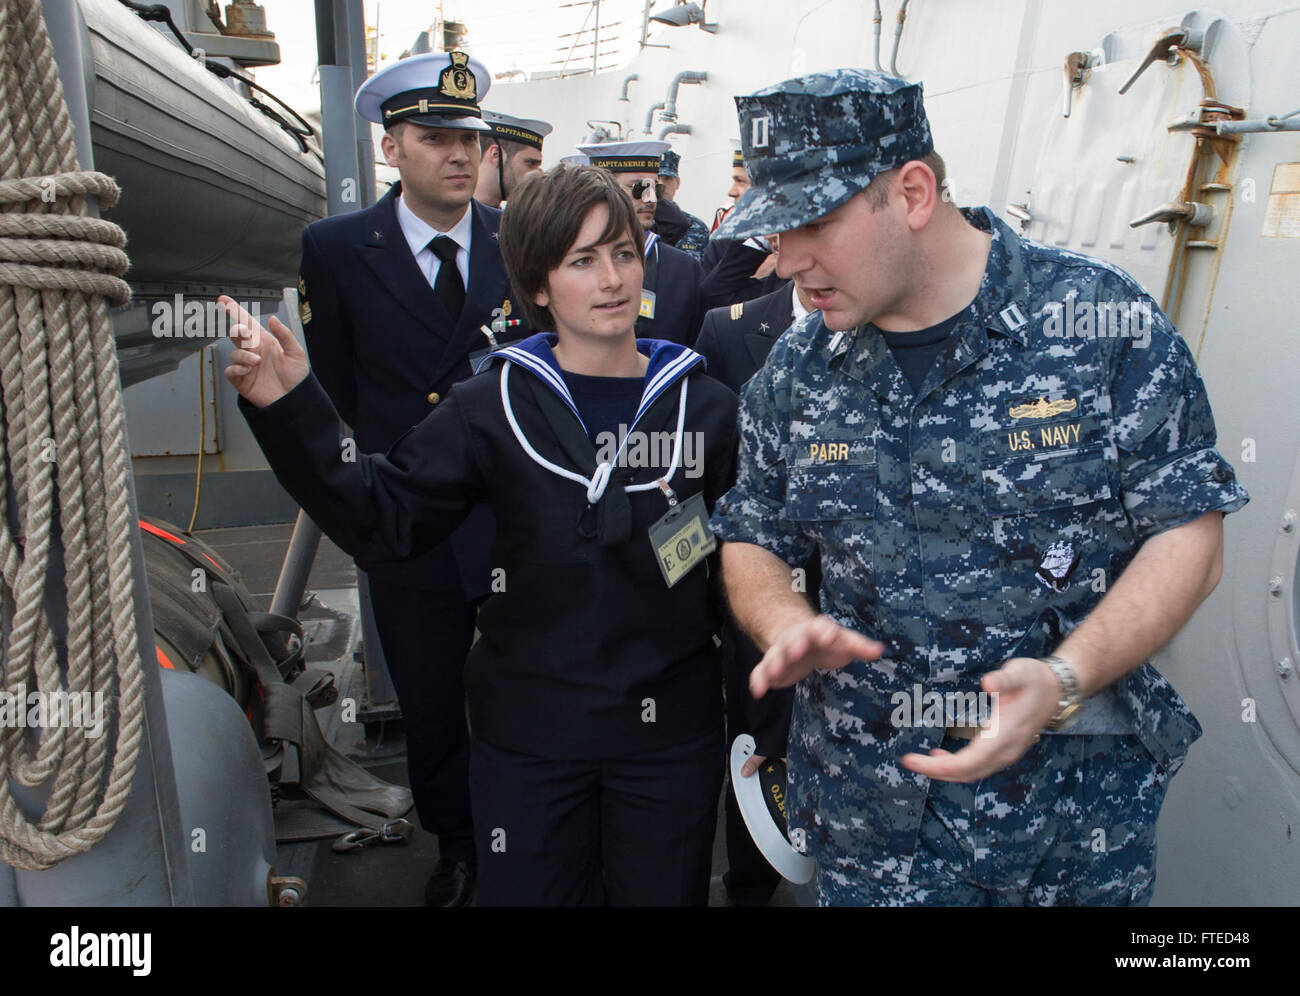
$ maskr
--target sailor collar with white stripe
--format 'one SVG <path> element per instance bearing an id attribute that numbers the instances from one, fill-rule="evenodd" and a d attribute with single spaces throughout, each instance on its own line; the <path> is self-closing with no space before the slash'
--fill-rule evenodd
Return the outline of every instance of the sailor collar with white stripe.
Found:
<path id="1" fill-rule="evenodd" d="M 633 422 L 633 426 L 659 397 L 697 365 L 704 363 L 703 357 L 688 347 L 662 340 L 641 338 L 636 340 L 637 350 L 649 359 L 645 376 L 643 392 Z M 581 422 L 581 418 L 559 365 L 552 351 L 558 340 L 556 333 L 538 333 L 524 340 L 489 354 L 480 361 L 478 372 L 484 371 L 493 361 L 509 361 L 526 368 L 563 400 Z"/>

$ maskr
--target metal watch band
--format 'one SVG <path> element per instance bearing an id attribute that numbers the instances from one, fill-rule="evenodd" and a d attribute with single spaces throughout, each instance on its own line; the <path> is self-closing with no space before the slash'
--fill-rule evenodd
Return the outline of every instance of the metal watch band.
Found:
<path id="1" fill-rule="evenodd" d="M 1058 708 L 1047 728 L 1053 730 L 1063 729 L 1074 716 L 1083 702 L 1079 689 L 1077 677 L 1071 664 L 1058 656 L 1047 656 L 1040 658 L 1056 675 L 1062 686 L 1062 697 L 1058 702 Z"/>

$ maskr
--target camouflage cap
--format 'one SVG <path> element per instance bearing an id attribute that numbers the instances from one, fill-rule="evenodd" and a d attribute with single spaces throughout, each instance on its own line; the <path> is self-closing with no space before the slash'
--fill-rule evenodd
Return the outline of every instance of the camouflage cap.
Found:
<path id="1" fill-rule="evenodd" d="M 868 185 L 876 175 L 932 152 L 934 144 L 924 110 L 922 86 L 880 73 L 856 69 L 843 69 L 796 78 L 736 99 L 744 161 L 752 186 L 742 195 L 714 235 L 728 240 L 795 229 L 838 208 Z"/>
<path id="2" fill-rule="evenodd" d="M 663 152 L 658 172 L 660 177 L 679 178 L 680 155 L 670 149 Z"/>

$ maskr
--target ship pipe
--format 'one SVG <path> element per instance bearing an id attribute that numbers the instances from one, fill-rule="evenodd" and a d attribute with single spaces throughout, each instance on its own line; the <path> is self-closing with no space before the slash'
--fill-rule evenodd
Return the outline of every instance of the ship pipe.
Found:
<path id="1" fill-rule="evenodd" d="M 1300 116 L 1296 116 L 1297 112 L 1282 117 L 1272 116 L 1266 118 L 1235 121 L 1220 121 L 1216 125 L 1218 135 L 1282 131 L 1300 131 Z"/>
<path id="2" fill-rule="evenodd" d="M 653 120 L 655 112 L 665 107 L 665 101 L 660 101 L 649 106 L 646 117 L 646 122 L 643 130 L 646 134 L 650 134 L 653 124 Z"/>
<path id="3" fill-rule="evenodd" d="M 684 83 L 702 83 L 707 81 L 708 77 L 707 72 L 682 71 L 675 76 L 669 87 L 662 115 L 667 120 L 675 120 L 677 111 L 676 104 L 678 89 Z"/>
<path id="4" fill-rule="evenodd" d="M 688 124 L 680 124 L 672 123 L 663 127 L 658 135 L 658 139 L 663 142 L 669 134 L 679 134 L 688 135 L 692 134 L 692 127 Z"/>
<path id="5" fill-rule="evenodd" d="M 631 82 L 639 80 L 639 74 L 633 73 L 625 77 L 622 83 L 621 95 L 619 99 L 622 102 L 629 102 L 629 98 L 628 89 Z"/>

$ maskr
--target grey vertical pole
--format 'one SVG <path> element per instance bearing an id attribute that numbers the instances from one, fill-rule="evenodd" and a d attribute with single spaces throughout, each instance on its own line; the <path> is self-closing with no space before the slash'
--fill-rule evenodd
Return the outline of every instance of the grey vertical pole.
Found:
<path id="1" fill-rule="evenodd" d="M 594 0 L 595 9 L 594 13 L 595 17 L 593 43 L 593 57 L 592 72 L 593 76 L 597 75 L 598 69 L 598 60 L 600 29 L 600 10 L 601 0 Z"/>
<path id="2" fill-rule="evenodd" d="M 359 207 L 369 207 L 375 200 L 374 148 L 370 123 L 354 111 L 354 127 L 356 134 L 357 175 L 361 198 Z M 362 0 L 347 0 L 347 18 L 350 62 L 353 93 L 360 87 L 367 77 L 367 66 L 364 11 Z"/>
<path id="3" fill-rule="evenodd" d="M 359 0 L 316 0 L 316 20 L 327 204 L 327 212 L 330 216 L 357 209 L 373 200 L 373 171 L 368 186 L 359 168 L 359 147 L 352 100 L 357 84 L 353 80 L 353 69 L 348 66 L 350 54 L 357 49 L 351 38 L 350 21 L 355 6 L 361 33 L 362 73 L 364 78 L 364 32 Z M 272 612 L 296 618 L 321 538 L 320 528 L 300 510 L 278 579 L 271 607 Z M 366 147 L 371 145 L 366 131 Z"/>
<path id="4" fill-rule="evenodd" d="M 43 872 L 15 871 L 9 888 L 0 885 L 0 901 L 7 899 L 26 905 L 193 905 L 194 900 L 165 713 L 160 673 L 154 653 L 154 634 L 139 528 L 132 526 L 130 540 L 137 639 L 142 658 L 144 720 L 142 741 L 129 800 L 113 830 L 89 852 L 72 857 Z M 43 11 L 74 130 L 74 137 L 81 170 L 95 169 L 90 138 L 89 95 L 94 78 L 89 36 L 75 0 L 43 0 Z M 49 785 L 34 791 L 19 790 L 18 797 L 31 816 L 41 808 Z M 133 522 L 138 519 L 133 477 L 128 476 L 128 498 Z M 52 557 L 51 568 L 61 568 L 62 549 Z M 52 612 L 52 623 L 59 630 L 67 624 Z M 88 196 L 88 213 L 98 216 L 97 205 Z"/>

